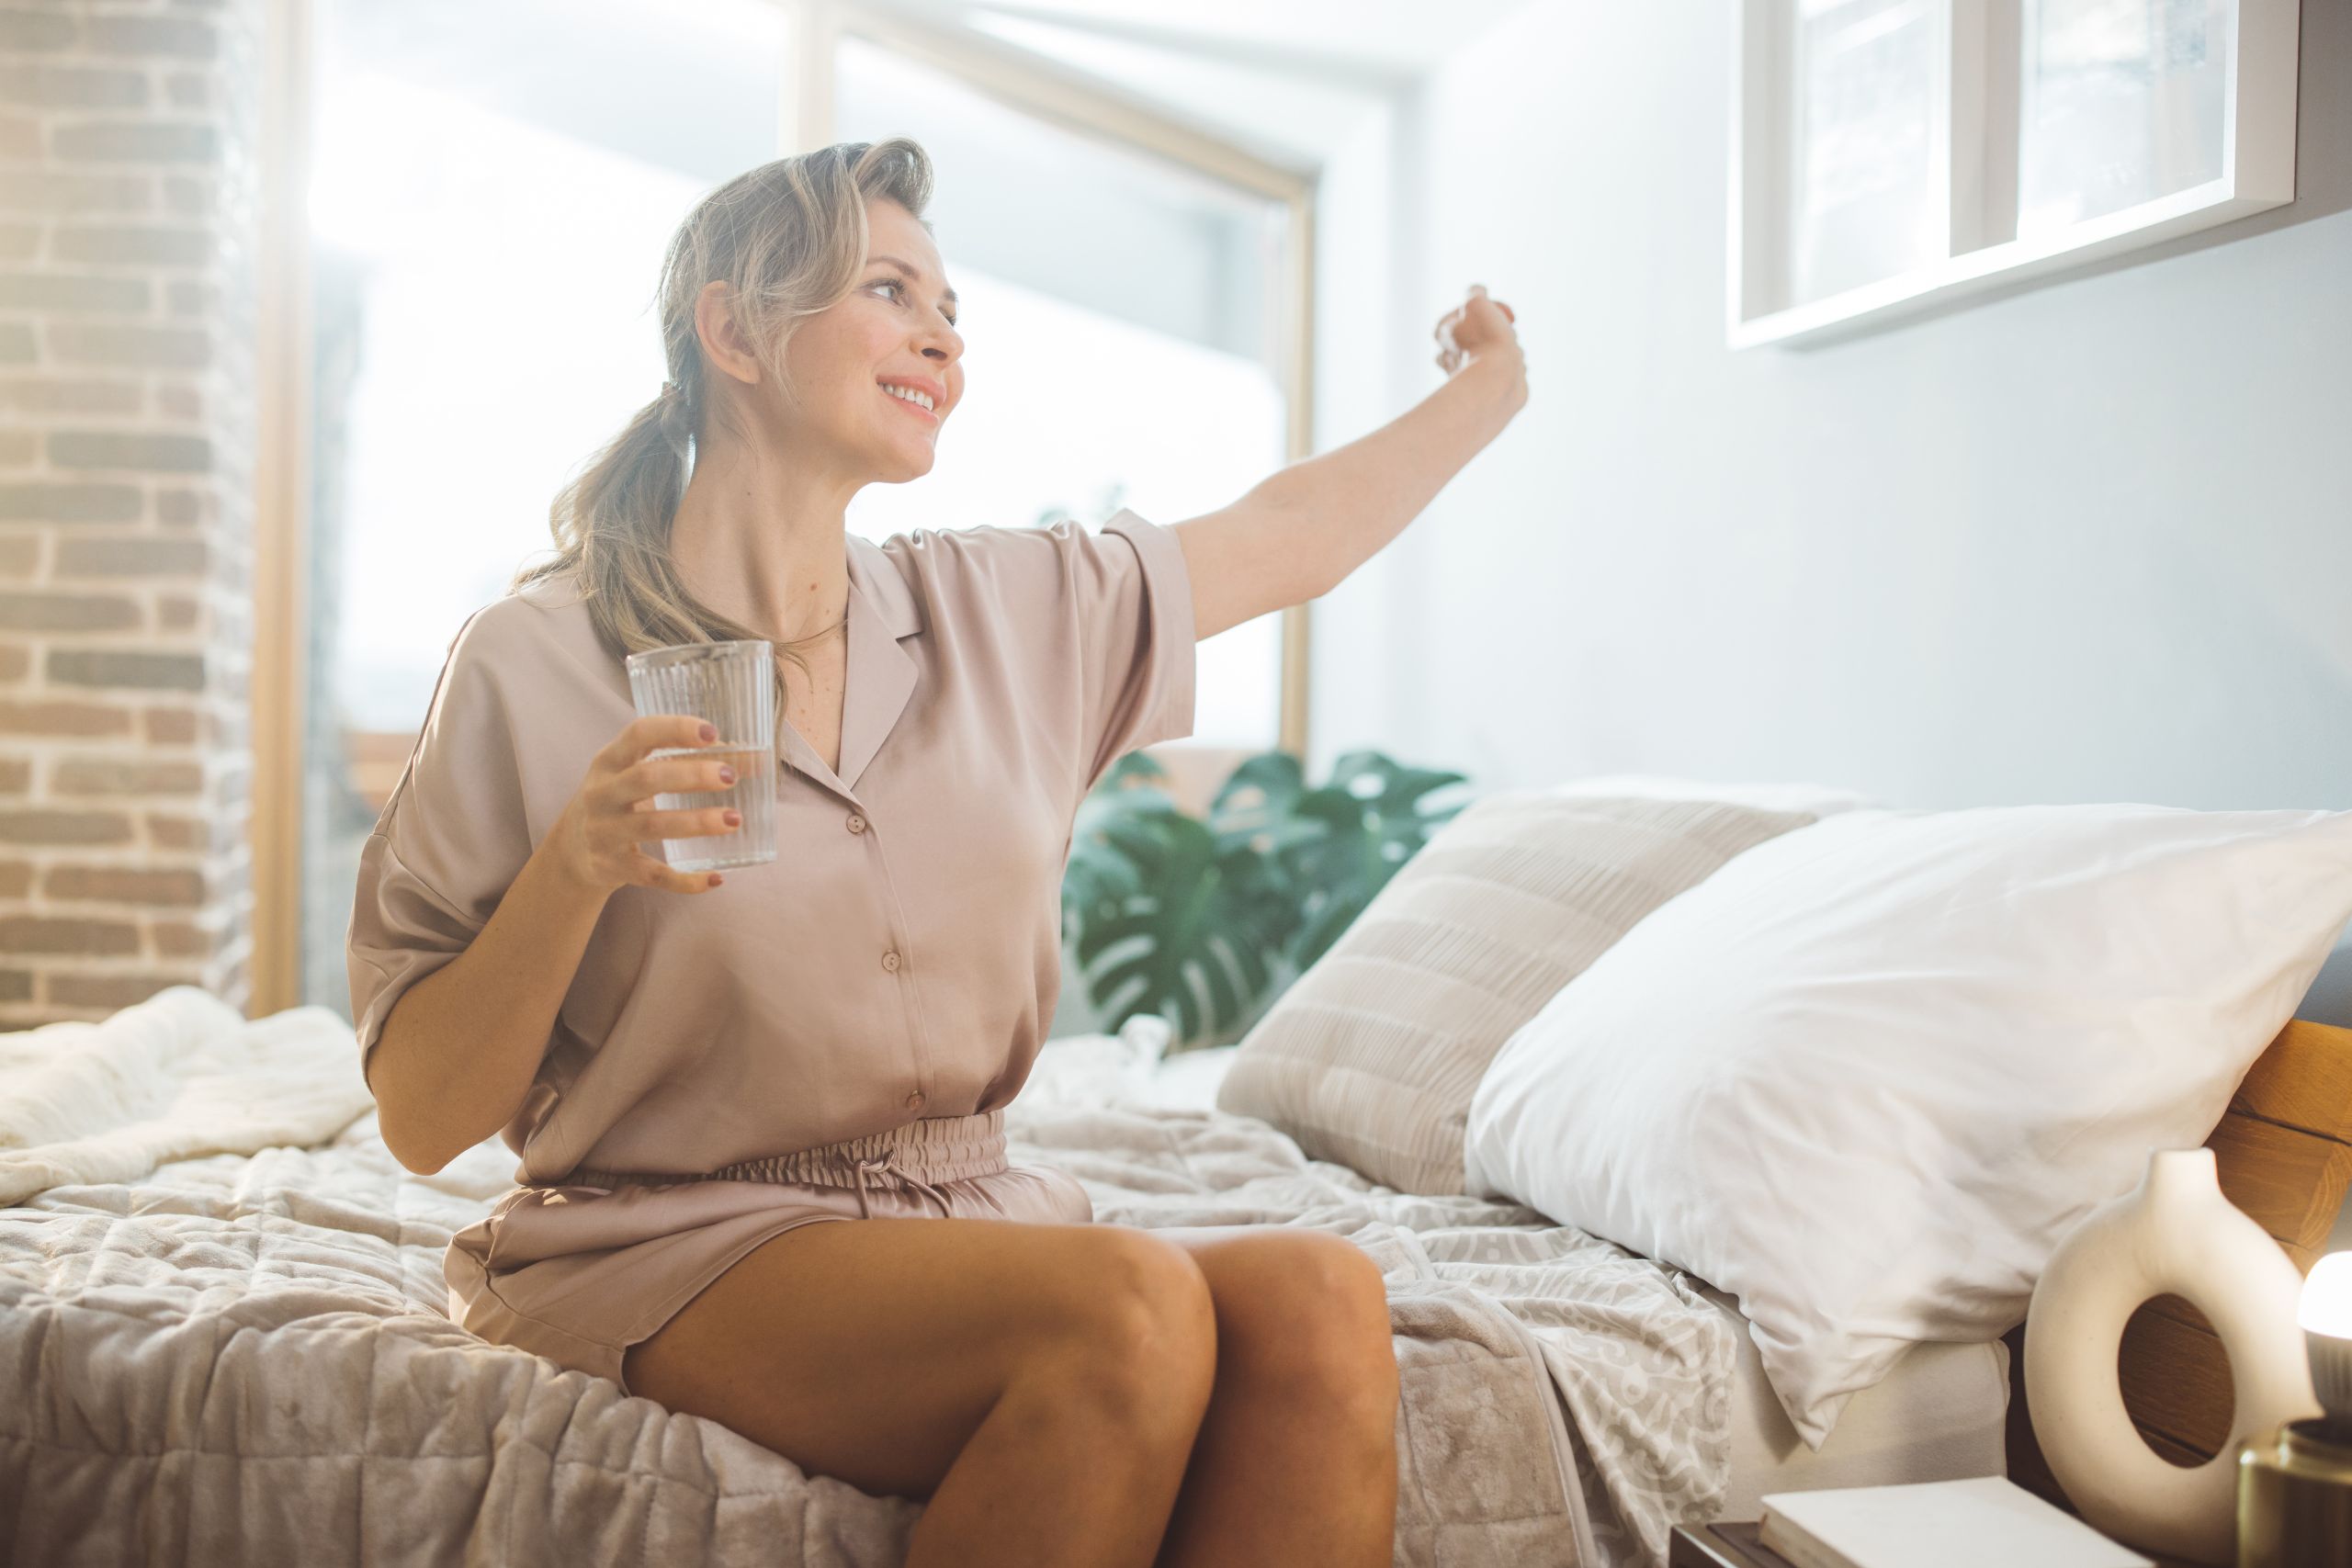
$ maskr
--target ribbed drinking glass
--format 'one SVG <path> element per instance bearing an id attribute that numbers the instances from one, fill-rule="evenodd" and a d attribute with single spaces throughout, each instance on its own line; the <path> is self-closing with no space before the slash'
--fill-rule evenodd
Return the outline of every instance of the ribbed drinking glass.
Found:
<path id="1" fill-rule="evenodd" d="M 763 638 L 676 645 L 632 654 L 626 661 L 635 704 L 639 716 L 686 715 L 703 718 L 717 728 L 718 739 L 700 746 L 656 748 L 650 757 L 685 756 L 726 761 L 735 767 L 736 784 L 719 791 L 659 794 L 654 804 L 662 811 L 731 806 L 741 813 L 740 826 L 728 833 L 662 840 L 663 860 L 681 871 L 703 871 L 766 863 L 776 858 L 775 807 L 776 791 L 773 644 Z"/>

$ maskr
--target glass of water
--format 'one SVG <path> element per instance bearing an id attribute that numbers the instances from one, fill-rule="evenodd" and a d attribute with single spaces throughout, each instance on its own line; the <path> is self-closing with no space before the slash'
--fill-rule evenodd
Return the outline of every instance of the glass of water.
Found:
<path id="1" fill-rule="evenodd" d="M 654 806 L 662 811 L 733 806 L 741 814 L 740 827 L 722 834 L 662 840 L 665 863 L 683 871 L 703 871 L 767 863 L 776 858 L 775 811 L 776 791 L 773 645 L 763 638 L 676 645 L 630 654 L 626 662 L 636 708 L 640 716 L 691 715 L 708 721 L 718 731 L 718 739 L 699 746 L 655 748 L 649 756 L 703 758 L 731 762 L 737 775 L 734 785 L 714 791 L 659 794 Z"/>

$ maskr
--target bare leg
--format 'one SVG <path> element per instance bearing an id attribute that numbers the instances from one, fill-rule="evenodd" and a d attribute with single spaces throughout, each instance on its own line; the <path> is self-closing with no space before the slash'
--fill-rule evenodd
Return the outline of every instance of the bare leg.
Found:
<path id="1" fill-rule="evenodd" d="M 768 1239 L 704 1290 L 655 1335 L 627 1351 L 623 1371 L 633 1393 L 726 1425 L 803 1466 L 867 1490 L 929 1500 L 909 1544 L 908 1568 L 1146 1567 L 1159 1546 L 1214 1383 L 1216 1320 L 1203 1273 L 1184 1249 L 1131 1227 L 897 1217 L 811 1223 Z"/>
<path id="2" fill-rule="evenodd" d="M 1179 1299 L 1174 1327 L 1155 1319 L 1092 1348 L 1073 1346 L 1016 1379 L 952 1464 L 911 1535 L 905 1568 L 956 1568 L 1041 1563 L 1139 1564 L 1148 1562 L 1164 1530 L 1205 1404 L 1214 1359 L 1214 1326 L 1182 1325 L 1182 1286 L 1170 1287 Z M 1196 1357 L 1182 1340 L 1188 1336 L 1205 1348 Z"/>
<path id="3" fill-rule="evenodd" d="M 1295 1568 L 1387 1568 L 1393 1560 L 1397 1474 L 1395 1432 L 1399 1387 L 1383 1276 L 1367 1253 L 1340 1235 L 1270 1225 L 1156 1228 L 1150 1234 L 1187 1247 L 1200 1265 L 1214 1297 L 1218 1348 L 1213 1393 L 1157 1563 L 1162 1568 L 1229 1568 L 1260 1563 Z"/>

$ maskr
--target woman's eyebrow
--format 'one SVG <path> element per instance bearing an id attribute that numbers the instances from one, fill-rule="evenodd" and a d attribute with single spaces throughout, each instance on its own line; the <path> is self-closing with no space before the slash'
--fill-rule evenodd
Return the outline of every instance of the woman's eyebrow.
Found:
<path id="1" fill-rule="evenodd" d="M 928 276 L 924 269 L 895 255 L 882 254 L 869 257 L 869 265 L 879 263 L 892 263 L 922 278 Z M 960 304 L 959 297 L 954 289 L 948 288 L 942 296 L 945 301 L 952 304 Z"/>

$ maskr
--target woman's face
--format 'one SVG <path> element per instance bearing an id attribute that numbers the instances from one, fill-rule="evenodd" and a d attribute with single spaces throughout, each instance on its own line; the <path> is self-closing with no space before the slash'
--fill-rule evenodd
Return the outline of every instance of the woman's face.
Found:
<path id="1" fill-rule="evenodd" d="M 958 307 L 950 296 L 943 262 L 928 232 L 906 209 L 892 200 L 868 202 L 869 257 L 848 297 L 804 321 L 786 347 L 786 370 L 802 394 L 804 430 L 835 451 L 850 472 L 882 482 L 902 482 L 930 471 L 942 423 L 961 398 L 963 341 L 955 326 Z M 913 401 L 899 395 L 908 389 L 924 394 Z"/>

